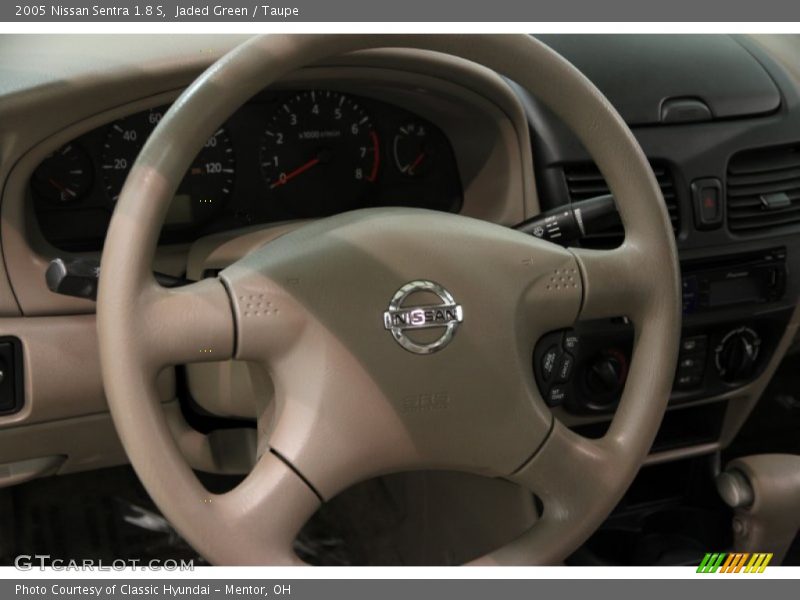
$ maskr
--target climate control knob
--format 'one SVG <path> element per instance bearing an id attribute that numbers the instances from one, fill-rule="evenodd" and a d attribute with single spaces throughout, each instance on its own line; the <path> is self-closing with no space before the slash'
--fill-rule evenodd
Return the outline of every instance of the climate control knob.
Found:
<path id="1" fill-rule="evenodd" d="M 754 374 L 761 344 L 761 340 L 756 331 L 748 327 L 740 327 L 727 333 L 715 349 L 715 364 L 721 378 L 728 383 L 738 382 L 749 379 Z"/>

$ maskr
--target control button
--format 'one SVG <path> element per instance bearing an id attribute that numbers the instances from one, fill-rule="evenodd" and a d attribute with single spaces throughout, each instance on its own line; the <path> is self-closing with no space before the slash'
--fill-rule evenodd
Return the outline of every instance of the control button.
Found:
<path id="1" fill-rule="evenodd" d="M 579 344 L 579 339 L 578 334 L 573 331 L 567 331 L 564 336 L 563 345 L 565 350 L 576 356 Z"/>
<path id="2" fill-rule="evenodd" d="M 683 338 L 681 342 L 681 354 L 701 353 L 705 352 L 707 340 L 707 336 L 703 335 Z"/>
<path id="3" fill-rule="evenodd" d="M 569 354 L 565 353 L 561 358 L 558 364 L 557 373 L 558 381 L 562 382 L 566 382 L 570 377 L 574 363 L 573 357 Z"/>
<path id="4" fill-rule="evenodd" d="M 670 98 L 663 102 L 661 108 L 661 123 L 682 123 L 708 121 L 712 119 L 712 114 L 708 106 L 701 100 L 689 98 Z"/>
<path id="5" fill-rule="evenodd" d="M 697 301 L 697 293 L 698 285 L 696 276 L 687 276 L 682 279 L 682 309 L 684 314 L 689 314 L 695 311 Z"/>
<path id="6" fill-rule="evenodd" d="M 685 374 L 679 374 L 675 380 L 675 388 L 683 390 L 695 388 L 699 386 L 702 382 L 703 377 L 702 373 L 689 373 Z"/>
<path id="7" fill-rule="evenodd" d="M 567 396 L 567 387 L 563 385 L 553 385 L 550 389 L 546 402 L 548 406 L 553 407 L 562 404 L 566 400 Z"/>
<path id="8" fill-rule="evenodd" d="M 688 372 L 704 368 L 704 361 L 703 357 L 699 356 L 687 356 L 679 358 L 679 370 Z"/>
<path id="9" fill-rule="evenodd" d="M 784 192 L 779 192 L 775 193 L 762 194 L 759 198 L 761 205 L 764 210 L 776 210 L 790 207 L 792 204 L 792 200 L 788 194 Z"/>
<path id="10" fill-rule="evenodd" d="M 730 469 L 723 472 L 717 476 L 716 481 L 717 490 L 725 503 L 732 508 L 746 508 L 753 504 L 755 494 L 750 480 L 740 471 L 734 469 Z"/>
<path id="11" fill-rule="evenodd" d="M 550 379 L 555 369 L 557 360 L 559 353 L 559 349 L 557 346 L 553 345 L 545 352 L 541 359 L 541 367 L 542 375 L 545 381 Z"/>
<path id="12" fill-rule="evenodd" d="M 622 390 L 627 373 L 627 365 L 625 356 L 621 352 L 614 350 L 610 350 L 596 358 L 590 365 L 586 375 L 586 383 L 591 393 L 600 396 L 614 396 Z"/>
<path id="13" fill-rule="evenodd" d="M 723 219 L 722 196 L 722 184 L 717 178 L 706 178 L 693 181 L 691 185 L 695 217 L 695 224 L 698 229 L 713 229 L 719 227 L 722 223 Z"/>

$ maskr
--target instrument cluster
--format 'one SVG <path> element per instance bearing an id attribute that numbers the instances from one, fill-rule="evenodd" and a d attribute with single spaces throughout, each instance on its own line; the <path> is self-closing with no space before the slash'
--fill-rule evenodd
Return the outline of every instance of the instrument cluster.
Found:
<path id="1" fill-rule="evenodd" d="M 328 89 L 264 92 L 240 109 L 208 139 L 184 177 L 171 204 L 162 233 L 162 243 L 188 242 L 209 234 L 254 224 L 322 217 L 359 208 L 382 206 L 418 207 L 455 212 L 460 208 L 462 197 L 461 183 L 452 147 L 443 132 L 432 123 L 397 106 Z M 32 174 L 30 188 L 38 221 L 45 239 L 58 248 L 74 251 L 100 250 L 113 211 L 126 178 L 143 145 L 169 107 L 161 106 L 122 118 L 74 139 L 45 158 Z"/>

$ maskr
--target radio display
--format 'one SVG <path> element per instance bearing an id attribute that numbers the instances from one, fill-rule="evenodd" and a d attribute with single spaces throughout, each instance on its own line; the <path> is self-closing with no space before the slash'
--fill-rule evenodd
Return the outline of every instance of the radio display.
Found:
<path id="1" fill-rule="evenodd" d="M 775 302 L 783 298 L 786 287 L 786 248 L 776 248 L 745 254 L 713 259 L 703 259 L 682 263 L 682 308 L 685 315 L 701 311 L 740 304 Z"/>
<path id="2" fill-rule="evenodd" d="M 708 306 L 713 307 L 734 304 L 758 301 L 762 300 L 762 293 L 760 289 L 759 280 L 751 276 L 744 276 L 739 278 L 723 279 L 709 282 L 708 297 Z"/>

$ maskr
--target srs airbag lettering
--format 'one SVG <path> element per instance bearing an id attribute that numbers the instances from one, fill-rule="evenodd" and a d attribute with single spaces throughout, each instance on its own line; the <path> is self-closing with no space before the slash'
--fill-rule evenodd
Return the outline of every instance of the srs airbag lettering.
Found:
<path id="1" fill-rule="evenodd" d="M 425 393 L 409 395 L 403 398 L 401 404 L 401 412 L 406 413 L 413 413 L 437 410 L 442 410 L 450 408 L 450 400 L 448 392 L 437 392 L 435 393 Z"/>

